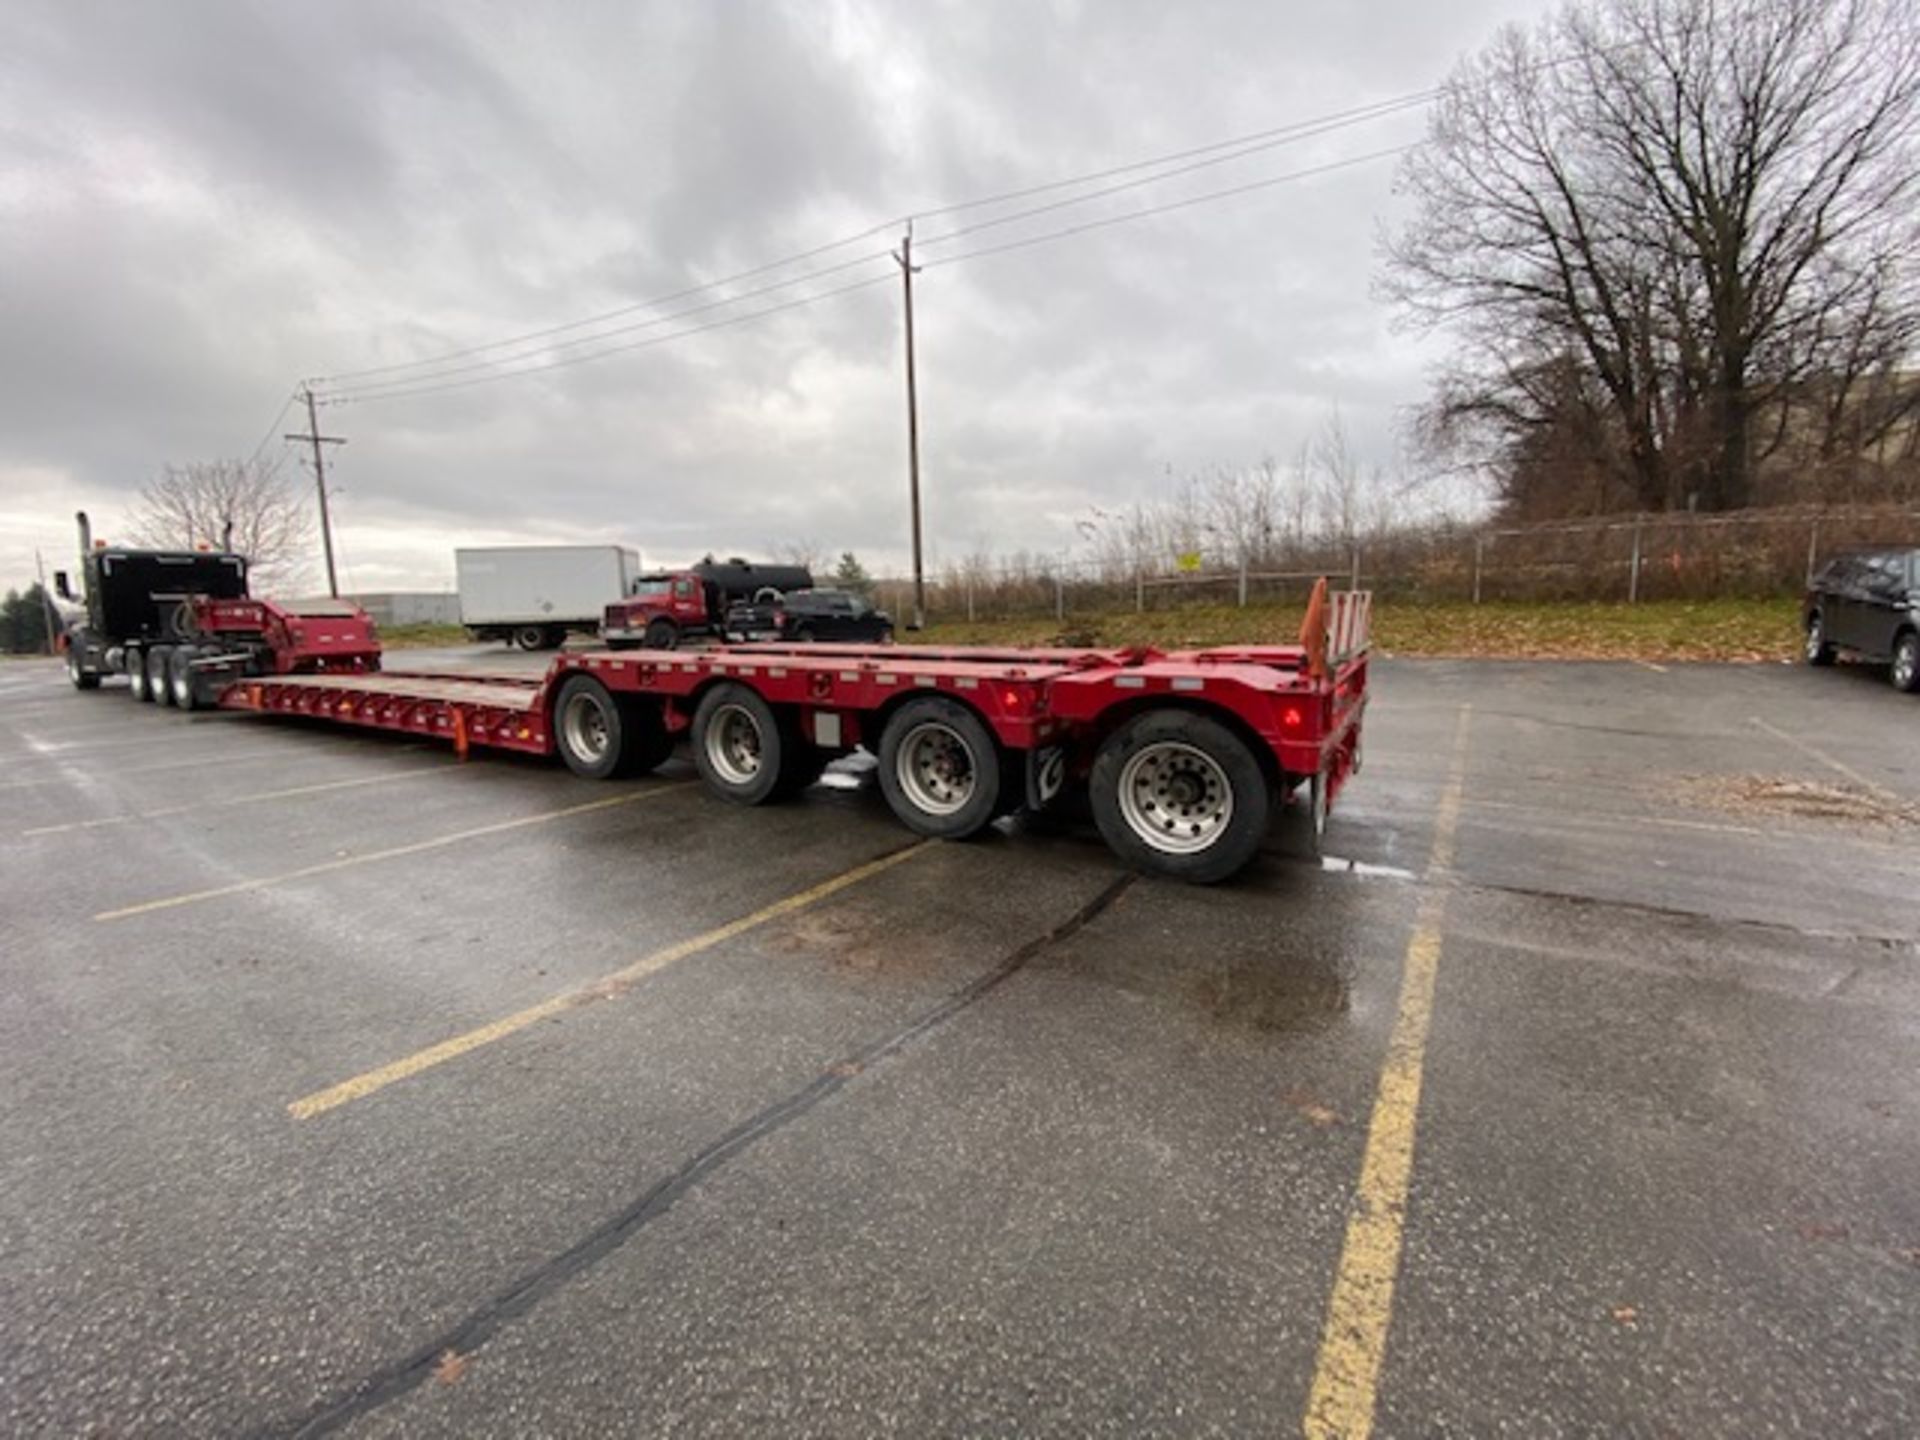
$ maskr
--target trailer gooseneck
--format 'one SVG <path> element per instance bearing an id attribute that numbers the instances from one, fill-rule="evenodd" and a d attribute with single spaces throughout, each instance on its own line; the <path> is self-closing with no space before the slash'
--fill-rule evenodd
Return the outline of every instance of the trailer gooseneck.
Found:
<path id="1" fill-rule="evenodd" d="M 1359 769 L 1367 684 L 1370 595 L 1326 593 L 1317 589 L 1299 645 L 1182 651 L 739 645 L 704 651 L 590 651 L 561 655 L 542 678 L 388 672 L 255 675 L 224 685 L 221 706 L 445 738 L 463 752 L 474 745 L 560 756 L 576 774 L 596 779 L 650 772 L 686 737 L 701 778 L 717 793 L 744 806 L 776 802 L 809 786 L 833 758 L 861 745 L 878 755 L 878 783 L 899 820 L 922 836 L 959 839 L 976 834 L 1003 813 L 1051 805 L 1068 785 L 1085 784 L 1099 830 L 1115 852 L 1138 868 L 1204 884 L 1226 879 L 1254 857 L 1279 806 L 1298 793 L 1316 837 L 1346 780 Z"/>

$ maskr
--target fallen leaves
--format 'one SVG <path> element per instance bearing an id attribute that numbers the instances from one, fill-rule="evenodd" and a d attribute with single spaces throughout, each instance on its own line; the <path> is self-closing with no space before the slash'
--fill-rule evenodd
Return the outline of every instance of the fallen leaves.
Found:
<path id="1" fill-rule="evenodd" d="M 469 1363 L 468 1359 L 450 1347 L 441 1355 L 432 1372 L 435 1379 L 442 1385 L 450 1386 L 459 1383 L 466 1373 Z"/>
<path id="2" fill-rule="evenodd" d="M 1636 1329 L 1638 1325 L 1638 1312 L 1636 1307 L 1628 1304 L 1619 1304 L 1611 1308 L 1611 1316 L 1615 1323 L 1624 1328 Z"/>
<path id="3" fill-rule="evenodd" d="M 1320 1102 L 1307 1091 L 1296 1087 L 1282 1092 L 1281 1098 L 1306 1118 L 1310 1123 L 1322 1128 L 1330 1127 L 1340 1122 L 1341 1118 L 1337 1112 Z"/>
<path id="4" fill-rule="evenodd" d="M 1856 785 L 1822 783 L 1784 776 L 1746 775 L 1687 777 L 1677 787 L 1681 796 L 1695 804 L 1740 815 L 1807 819 L 1887 828 L 1920 825 L 1920 808 L 1902 804 L 1890 796 Z"/>

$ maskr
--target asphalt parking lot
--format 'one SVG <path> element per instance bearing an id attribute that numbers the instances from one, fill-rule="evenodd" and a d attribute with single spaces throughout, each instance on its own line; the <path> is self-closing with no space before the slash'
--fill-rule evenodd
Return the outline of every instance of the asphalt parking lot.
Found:
<path id="1" fill-rule="evenodd" d="M 1920 705 L 1855 668 L 1378 661 L 1365 767 L 1330 823 L 1326 865 L 1272 853 L 1238 883 L 1209 891 L 1123 877 L 1094 836 L 1014 827 L 970 845 L 916 845 L 854 776 L 785 807 L 746 813 L 706 796 L 682 759 L 647 780 L 593 786 L 551 766 L 235 715 L 187 715 L 70 689 L 47 663 L 0 668 L 0 1108 L 0 1428 L 11 1434 L 1363 1434 L 1390 1436 L 1916 1435 L 1920 1414 Z M 409 663 L 498 662 L 480 651 Z"/>

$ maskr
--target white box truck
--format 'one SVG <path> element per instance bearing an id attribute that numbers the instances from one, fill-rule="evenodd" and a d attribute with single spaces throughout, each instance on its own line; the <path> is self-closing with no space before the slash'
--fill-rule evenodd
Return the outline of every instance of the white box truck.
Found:
<path id="1" fill-rule="evenodd" d="M 465 548 L 454 551 L 461 622 L 475 640 L 501 639 L 524 650 L 556 649 L 570 632 L 595 633 L 606 606 L 627 596 L 640 569 L 638 552 L 619 545 Z"/>

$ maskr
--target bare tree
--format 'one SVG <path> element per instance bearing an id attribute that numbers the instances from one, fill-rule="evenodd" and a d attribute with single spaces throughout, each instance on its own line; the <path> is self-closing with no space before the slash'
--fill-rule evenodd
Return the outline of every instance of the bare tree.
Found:
<path id="1" fill-rule="evenodd" d="M 167 466 L 141 489 L 128 531 L 135 542 L 157 547 L 224 549 L 247 556 L 260 588 L 291 587 L 306 578 L 315 520 L 302 491 L 265 464 L 223 460 Z"/>
<path id="2" fill-rule="evenodd" d="M 1427 433 L 1445 443 L 1483 445 L 1509 467 L 1530 463 L 1536 478 L 1581 455 L 1639 506 L 1730 508 L 1750 502 L 1756 467 L 1791 429 L 1765 423 L 1771 410 L 1839 384 L 1843 414 L 1911 341 L 1917 298 L 1905 268 L 1917 240 L 1915 128 L 1920 112 L 1920 31 L 1912 0 L 1586 0 L 1544 21 L 1532 35 L 1513 27 L 1450 78 L 1424 145 L 1402 171 L 1415 216 L 1387 245 L 1386 291 L 1416 323 L 1451 327 L 1463 346 L 1437 391 Z M 1575 465 L 1562 473 L 1569 491 L 1592 483 Z"/>
<path id="3" fill-rule="evenodd" d="M 824 543 L 814 538 L 803 537 L 798 539 L 768 543 L 768 553 L 775 562 L 804 568 L 811 572 L 818 572 L 828 554 Z"/>

